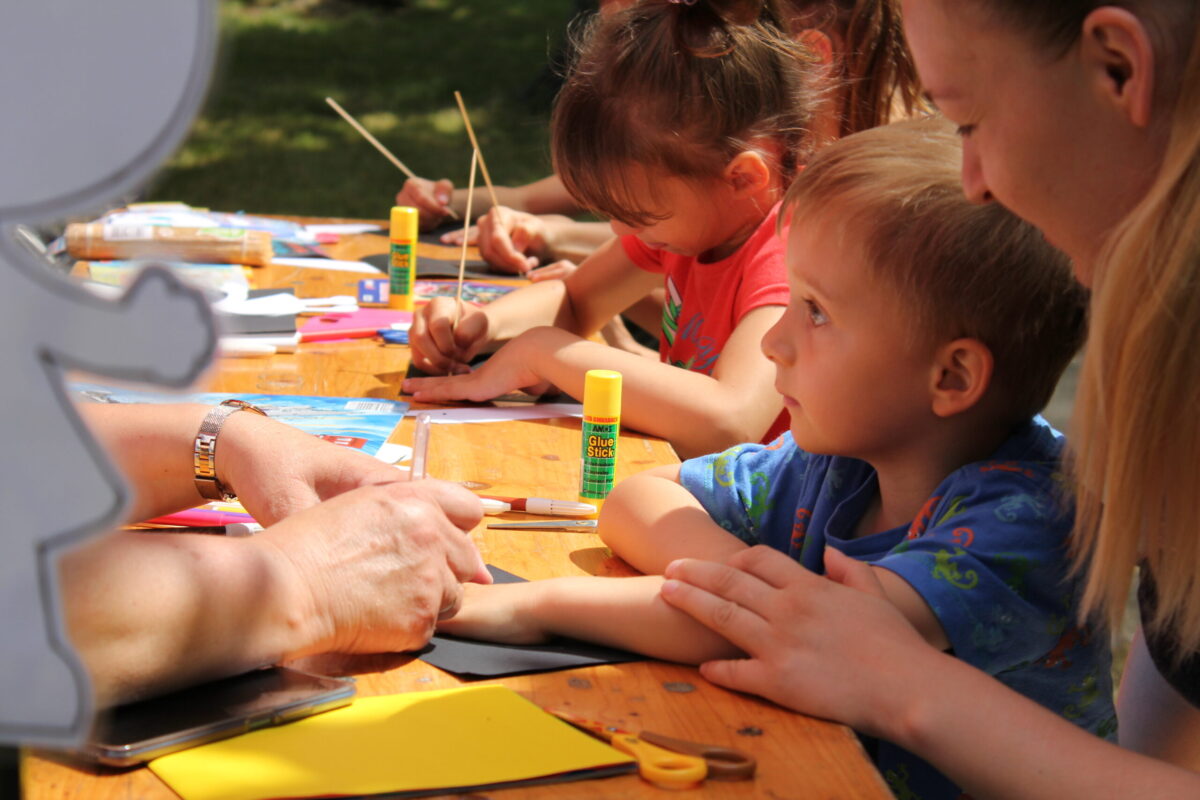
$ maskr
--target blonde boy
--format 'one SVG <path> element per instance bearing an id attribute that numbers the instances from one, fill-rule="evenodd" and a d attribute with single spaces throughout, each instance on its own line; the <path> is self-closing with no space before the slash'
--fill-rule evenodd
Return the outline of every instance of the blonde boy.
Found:
<path id="1" fill-rule="evenodd" d="M 797 181 L 784 204 L 793 213 L 788 258 L 791 298 L 785 314 L 762 341 L 791 418 L 790 432 L 768 445 L 746 445 L 637 476 L 620 485 L 605 506 L 600 530 L 612 549 L 644 572 L 657 573 L 674 557 L 723 558 L 752 544 L 768 544 L 819 572 L 828 545 L 873 566 L 889 598 L 927 639 L 1096 733 L 1110 736 L 1114 728 L 1106 637 L 1073 625 L 1076 590 L 1067 581 L 1066 539 L 1072 520 L 1058 483 L 1062 438 L 1035 415 L 1048 401 L 1059 375 L 1083 339 L 1086 299 L 1063 258 L 1032 229 L 998 206 L 973 206 L 963 198 L 958 178 L 960 147 L 950 128 L 941 120 L 920 120 L 859 133 L 822 150 Z M 534 642 L 551 635 L 578 636 L 688 663 L 730 656 L 732 646 L 661 600 L 659 577 L 626 579 L 579 578 L 470 589 L 463 613 L 444 629 L 465 636 Z M 957 787 L 922 761 L 882 741 L 875 758 L 894 791 L 924 797 L 956 797 Z"/>

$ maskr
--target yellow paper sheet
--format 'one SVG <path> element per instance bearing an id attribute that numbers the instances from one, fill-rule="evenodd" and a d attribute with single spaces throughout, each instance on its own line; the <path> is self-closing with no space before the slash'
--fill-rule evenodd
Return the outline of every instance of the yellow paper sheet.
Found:
<path id="1" fill-rule="evenodd" d="M 262 798 L 366 794 L 479 786 L 628 763 L 633 759 L 562 722 L 505 687 L 494 685 L 356 699 L 352 706 L 165 756 L 151 762 L 149 767 L 185 800 L 258 800 Z"/>

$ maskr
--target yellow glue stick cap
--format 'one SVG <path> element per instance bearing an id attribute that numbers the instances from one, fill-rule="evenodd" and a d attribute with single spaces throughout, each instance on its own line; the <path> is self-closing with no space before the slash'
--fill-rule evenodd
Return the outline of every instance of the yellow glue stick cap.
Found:
<path id="1" fill-rule="evenodd" d="M 418 234 L 419 211 L 415 208 L 403 206 L 392 206 L 390 214 L 390 234 L 392 238 L 415 240 Z"/>
<path id="2" fill-rule="evenodd" d="M 622 375 L 618 371 L 599 369 L 588 370 L 585 376 L 584 399 L 584 415 L 590 417 L 620 418 L 621 410 Z"/>

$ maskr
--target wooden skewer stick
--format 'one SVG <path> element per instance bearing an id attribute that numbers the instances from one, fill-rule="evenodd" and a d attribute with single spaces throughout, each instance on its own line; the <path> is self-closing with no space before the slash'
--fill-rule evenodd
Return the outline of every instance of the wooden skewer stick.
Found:
<path id="1" fill-rule="evenodd" d="M 494 208 L 499 206 L 492 181 L 465 106 L 461 93 L 456 90 L 454 94 L 472 145 L 478 157 L 479 164 Z"/>
<path id="2" fill-rule="evenodd" d="M 370 143 L 395 166 L 408 177 L 412 179 L 417 179 L 416 175 L 402 162 L 396 157 L 352 116 L 346 111 L 331 97 L 326 97 L 326 102 L 347 122 L 354 128 Z M 446 210 L 450 216 L 456 220 L 461 218 L 454 211 L 447 206 Z"/>
<path id="3" fill-rule="evenodd" d="M 462 293 L 468 244 L 468 232 L 470 227 L 471 209 L 475 182 L 477 161 L 482 161 L 478 149 L 473 148 L 469 179 L 469 189 L 467 197 L 466 212 L 464 224 L 463 239 L 457 283 L 455 318 L 452 328 L 456 327 L 461 316 L 462 300 Z"/>

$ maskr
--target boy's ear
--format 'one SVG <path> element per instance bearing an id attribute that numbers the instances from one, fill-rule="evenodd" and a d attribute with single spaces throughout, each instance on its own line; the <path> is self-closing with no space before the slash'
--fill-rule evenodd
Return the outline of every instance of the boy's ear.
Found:
<path id="1" fill-rule="evenodd" d="M 828 34 L 818 29 L 806 28 L 796 33 L 793 39 L 810 50 L 824 68 L 829 68 L 833 66 L 834 54 L 833 42 Z"/>
<path id="2" fill-rule="evenodd" d="M 1155 84 L 1154 51 L 1148 32 L 1138 17 L 1124 9 L 1113 6 L 1103 6 L 1090 13 L 1084 20 L 1081 55 L 1095 80 L 1102 97 L 1107 98 L 1122 115 L 1137 127 L 1146 127 L 1150 121 Z"/>
<path id="3" fill-rule="evenodd" d="M 969 410 L 981 400 L 990 385 L 994 367 L 994 361 L 990 349 L 976 338 L 960 338 L 942 345 L 935 352 L 930 391 L 933 412 L 940 417 L 946 418 Z"/>
<path id="4" fill-rule="evenodd" d="M 771 184 L 771 169 L 762 154 L 755 151 L 748 150 L 739 153 L 730 160 L 723 172 L 723 176 L 727 183 L 734 189 L 737 194 L 755 194 Z"/>

